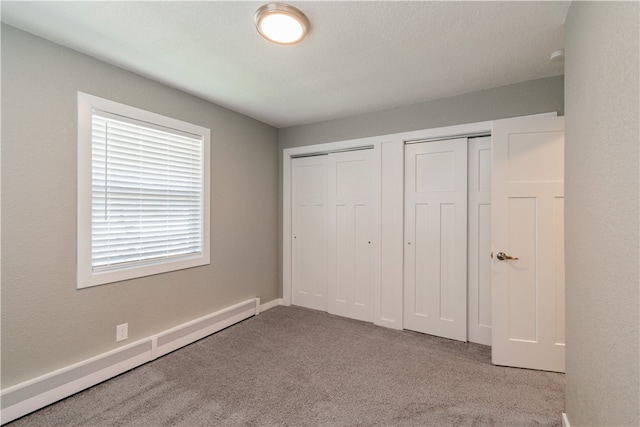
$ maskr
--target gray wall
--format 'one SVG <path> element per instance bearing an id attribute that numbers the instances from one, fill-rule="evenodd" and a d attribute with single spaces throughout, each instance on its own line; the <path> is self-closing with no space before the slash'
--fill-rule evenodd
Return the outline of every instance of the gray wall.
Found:
<path id="1" fill-rule="evenodd" d="M 277 215 L 278 169 L 277 130 L 270 126 L 7 26 L 2 26 L 2 303 L 1 308 L 2 388 L 7 387 L 125 344 L 252 297 L 260 297 L 265 303 L 278 297 Z M 76 91 L 81 91 L 207 127 L 212 131 L 211 265 L 80 290 L 76 290 Z M 129 340 L 115 344 L 115 326 L 125 322 L 129 323 Z"/>
<path id="2" fill-rule="evenodd" d="M 573 2 L 566 23 L 566 61 L 565 65 L 566 99 L 566 153 L 565 157 L 566 193 L 565 230 L 566 252 L 566 328 L 567 344 L 566 413 L 572 426 L 595 425 L 640 426 L 639 267 L 639 103 L 639 26 L 640 12 L 638 3 Z"/>
<path id="3" fill-rule="evenodd" d="M 365 137 L 463 124 L 555 111 L 560 115 L 564 115 L 564 104 L 563 93 L 564 87 L 563 76 L 556 76 L 474 92 L 452 97 L 350 117 L 316 123 L 280 129 L 280 149 L 319 143 L 332 142 Z"/>

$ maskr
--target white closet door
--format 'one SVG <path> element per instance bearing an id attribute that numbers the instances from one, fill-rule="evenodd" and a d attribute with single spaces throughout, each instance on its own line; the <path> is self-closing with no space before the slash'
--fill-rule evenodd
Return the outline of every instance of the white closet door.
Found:
<path id="1" fill-rule="evenodd" d="M 468 151 L 469 163 L 468 216 L 468 340 L 472 342 L 491 346 L 491 300 L 492 266 L 490 255 L 491 251 L 491 179 L 492 175 L 491 162 L 491 137 L 469 138 Z"/>
<path id="2" fill-rule="evenodd" d="M 377 265 L 375 248 L 378 247 L 374 224 L 378 215 L 379 207 L 375 204 L 373 158 L 374 150 L 363 150 L 330 154 L 328 160 L 328 228 L 329 232 L 328 245 L 328 309 L 329 313 L 360 320 L 372 322 L 374 314 L 374 293 L 377 276 L 376 271 Z"/>
<path id="3" fill-rule="evenodd" d="M 492 360 L 494 364 L 552 371 L 564 372 L 565 364 L 564 233 L 564 117 L 534 116 L 496 121 L 493 130 L 492 230 L 494 258 L 493 264 L 492 321 Z"/>
<path id="4" fill-rule="evenodd" d="M 462 341 L 467 338 L 467 138 L 411 144 L 405 147 L 405 241 L 404 328 Z"/>
<path id="5" fill-rule="evenodd" d="M 327 155 L 292 159 L 292 291 L 292 304 L 324 311 L 327 311 Z"/>

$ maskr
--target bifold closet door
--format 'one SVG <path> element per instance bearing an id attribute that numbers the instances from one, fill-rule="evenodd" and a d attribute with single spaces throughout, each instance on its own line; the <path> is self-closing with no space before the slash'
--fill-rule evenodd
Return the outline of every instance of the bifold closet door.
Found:
<path id="1" fill-rule="evenodd" d="M 492 281 L 491 242 L 491 181 L 492 177 L 491 156 L 491 137 L 469 138 L 468 149 L 468 291 L 468 341 L 491 346 L 491 325 L 492 313 L 491 309 Z"/>
<path id="2" fill-rule="evenodd" d="M 362 150 L 329 154 L 328 159 L 328 287 L 328 309 L 329 313 L 360 320 L 372 322 L 374 314 L 374 291 L 376 280 L 376 256 L 375 249 L 378 245 L 374 226 L 380 207 L 375 205 L 373 149 Z"/>
<path id="3" fill-rule="evenodd" d="M 467 137 L 449 140 L 410 144 L 405 147 L 405 265 L 404 288 L 404 328 L 461 341 L 467 341 Z"/>
<path id="4" fill-rule="evenodd" d="M 327 155 L 316 156 L 292 159 L 292 260 L 291 264 L 292 272 L 292 304 L 323 311 L 327 311 Z"/>

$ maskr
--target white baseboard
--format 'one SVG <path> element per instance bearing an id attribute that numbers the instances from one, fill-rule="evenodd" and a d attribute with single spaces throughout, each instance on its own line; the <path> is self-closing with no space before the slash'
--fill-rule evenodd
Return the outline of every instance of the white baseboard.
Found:
<path id="1" fill-rule="evenodd" d="M 253 298 L 146 338 L 99 355 L 2 390 L 0 396 L 2 408 L 0 412 L 0 423 L 4 424 L 108 379 L 118 375 L 248 318 L 281 304 L 280 298 L 261 305 L 259 298 Z"/>
<path id="2" fill-rule="evenodd" d="M 567 414 L 563 412 L 562 415 L 562 426 L 565 427 L 570 427 L 570 425 Z"/>
<path id="3" fill-rule="evenodd" d="M 261 305 L 260 304 L 259 311 L 260 313 L 280 305 L 283 305 L 283 300 L 282 298 L 278 298 L 268 302 Z"/>

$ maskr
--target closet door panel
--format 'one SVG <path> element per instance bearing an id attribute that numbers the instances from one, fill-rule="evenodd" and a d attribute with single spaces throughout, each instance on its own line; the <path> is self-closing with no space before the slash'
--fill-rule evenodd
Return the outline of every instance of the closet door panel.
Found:
<path id="1" fill-rule="evenodd" d="M 540 115 L 494 121 L 492 158 L 493 166 L 492 195 L 493 212 L 492 219 L 492 244 L 495 257 L 492 263 L 492 360 L 493 364 L 559 372 L 565 372 L 564 311 L 564 222 L 563 216 L 564 192 L 564 118 Z"/>
<path id="2" fill-rule="evenodd" d="M 411 144 L 405 147 L 405 243 L 404 328 L 466 342 L 467 335 L 467 138 Z"/>
<path id="3" fill-rule="evenodd" d="M 492 268 L 490 255 L 491 249 L 491 137 L 469 138 L 468 151 L 469 173 L 468 198 L 468 235 L 468 337 L 469 341 L 491 346 L 491 292 Z"/>
<path id="4" fill-rule="evenodd" d="M 331 153 L 328 159 L 328 204 L 329 208 L 328 225 L 329 234 L 328 243 L 328 311 L 333 314 L 373 322 L 373 298 L 375 279 L 374 249 L 376 246 L 374 236 L 374 221 L 378 207 L 374 205 L 373 150 L 360 150 L 351 152 Z"/>
<path id="5" fill-rule="evenodd" d="M 355 281 L 354 304 L 360 307 L 367 307 L 366 311 L 367 313 L 366 317 L 368 321 L 373 321 L 373 290 L 374 280 L 373 273 L 376 267 L 374 263 L 373 256 L 374 246 L 372 241 L 373 227 L 372 220 L 373 206 L 356 205 L 354 210 L 355 242 L 354 241 L 355 257 Z"/>
<path id="6" fill-rule="evenodd" d="M 292 304 L 304 307 L 326 311 L 327 306 L 327 155 L 292 159 L 292 295 Z"/>

